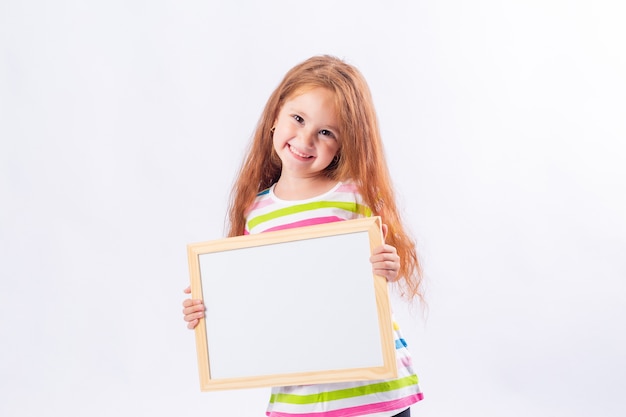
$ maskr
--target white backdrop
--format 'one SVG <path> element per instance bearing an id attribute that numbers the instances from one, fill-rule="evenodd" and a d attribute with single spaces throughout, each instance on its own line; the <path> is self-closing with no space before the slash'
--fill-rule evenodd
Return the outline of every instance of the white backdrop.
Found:
<path id="1" fill-rule="evenodd" d="M 36 1 L 0 0 L 0 416 L 167 416 L 192 415 L 249 417 L 264 415 L 268 389 L 199 393 L 193 334 L 184 327 L 180 306 L 187 281 L 186 243 L 222 237 L 229 189 L 266 98 L 290 67 L 314 54 L 330 53 L 357 65 L 369 81 L 378 110 L 387 153 L 406 218 L 418 240 L 427 278 L 428 315 L 423 319 L 419 306 L 396 305 L 396 312 L 416 362 L 426 400 L 412 408 L 415 416 L 623 416 L 626 367 L 626 166 L 624 144 L 626 137 L 626 9 L 621 1 L 522 0 L 465 2 L 461 0 L 267 2 L 149 1 Z"/>

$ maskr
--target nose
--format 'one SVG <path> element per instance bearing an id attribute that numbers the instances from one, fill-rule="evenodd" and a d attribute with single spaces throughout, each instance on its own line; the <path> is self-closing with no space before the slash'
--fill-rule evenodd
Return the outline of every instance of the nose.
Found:
<path id="1" fill-rule="evenodd" d="M 298 136 L 299 142 L 304 146 L 308 148 L 312 148 L 314 145 L 315 141 L 317 137 L 317 132 L 307 128 L 302 128 L 299 133 Z"/>

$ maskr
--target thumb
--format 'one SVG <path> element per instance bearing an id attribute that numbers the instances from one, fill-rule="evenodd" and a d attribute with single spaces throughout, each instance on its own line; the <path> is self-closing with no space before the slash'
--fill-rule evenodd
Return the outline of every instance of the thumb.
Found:
<path id="1" fill-rule="evenodd" d="M 386 224 L 382 224 L 383 241 L 387 239 L 386 238 L 388 231 L 388 226 Z"/>

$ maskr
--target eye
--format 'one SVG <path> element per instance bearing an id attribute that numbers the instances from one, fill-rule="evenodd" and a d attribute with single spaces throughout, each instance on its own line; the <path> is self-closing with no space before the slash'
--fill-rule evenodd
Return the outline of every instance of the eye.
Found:
<path id="1" fill-rule="evenodd" d="M 335 134 L 331 131 L 330 130 L 322 129 L 319 133 L 324 136 L 331 137 L 331 138 L 335 138 Z"/>
<path id="2" fill-rule="evenodd" d="M 303 123 L 304 121 L 304 119 L 300 116 L 296 114 L 292 116 L 294 120 L 298 122 L 299 123 Z"/>

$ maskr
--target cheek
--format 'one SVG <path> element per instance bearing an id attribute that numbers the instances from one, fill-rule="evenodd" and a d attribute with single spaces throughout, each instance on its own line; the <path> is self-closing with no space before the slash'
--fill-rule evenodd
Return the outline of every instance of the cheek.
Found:
<path id="1" fill-rule="evenodd" d="M 328 152 L 334 156 L 332 157 L 336 156 L 339 152 L 339 146 L 337 142 L 333 142 L 333 143 L 328 145 L 327 148 Z"/>
<path id="2" fill-rule="evenodd" d="M 277 140 L 277 136 L 274 132 L 273 141 L 272 139 L 273 147 L 274 151 L 278 152 L 279 151 L 281 146 L 280 145 L 278 138 Z"/>
<path id="3" fill-rule="evenodd" d="M 273 147 L 276 152 L 280 153 L 285 146 L 288 141 L 289 136 L 289 132 L 286 132 L 284 128 L 281 129 L 279 126 L 277 126 L 272 139 Z"/>
<path id="4" fill-rule="evenodd" d="M 273 136 L 273 142 L 275 146 L 281 146 L 288 141 L 293 138 L 297 134 L 294 128 L 287 123 L 281 123 L 279 122 L 276 126 Z"/>

